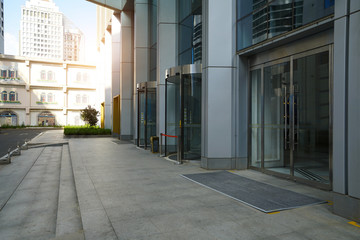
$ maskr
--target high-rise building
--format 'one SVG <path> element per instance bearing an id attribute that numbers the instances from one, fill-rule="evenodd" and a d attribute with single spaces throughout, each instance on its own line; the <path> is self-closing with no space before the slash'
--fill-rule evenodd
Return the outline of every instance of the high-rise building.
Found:
<path id="1" fill-rule="evenodd" d="M 26 2 L 26 6 L 22 6 L 21 12 L 20 35 L 20 55 L 23 56 L 45 58 L 63 60 L 63 16 L 59 9 L 52 0 L 31 0 Z"/>
<path id="2" fill-rule="evenodd" d="M 1 14 L 0 18 L 1 22 L 0 31 L 0 54 L 4 54 L 4 5 L 3 0 L 1 0 L 1 8 L 0 10 Z"/>
<path id="3" fill-rule="evenodd" d="M 84 59 L 84 36 L 80 29 L 75 26 L 66 16 L 63 16 L 64 31 L 63 42 L 64 40 L 63 52 L 63 56 L 65 61 L 83 61 Z"/>
<path id="4" fill-rule="evenodd" d="M 84 36 L 82 32 L 67 18 L 59 11 L 59 9 L 52 0 L 28 0 L 21 10 L 20 43 L 20 55 L 22 56 L 71 61 L 79 61 L 83 60 Z"/>

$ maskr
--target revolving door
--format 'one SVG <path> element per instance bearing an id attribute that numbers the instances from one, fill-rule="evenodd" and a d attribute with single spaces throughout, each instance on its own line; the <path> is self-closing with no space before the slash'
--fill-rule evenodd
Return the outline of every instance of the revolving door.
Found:
<path id="1" fill-rule="evenodd" d="M 146 149 L 150 144 L 150 136 L 156 136 L 156 82 L 145 82 L 137 84 L 138 100 L 138 110 L 137 133 L 137 146 L 142 147 Z"/>
<path id="2" fill-rule="evenodd" d="M 166 109 L 165 118 L 165 134 L 169 136 L 176 136 L 176 138 L 169 137 L 165 137 L 165 153 L 173 160 L 177 159 L 177 155 L 173 153 L 178 152 L 177 146 L 179 143 L 180 158 L 186 160 L 198 160 L 201 156 L 201 64 L 192 64 L 172 68 L 166 70 L 165 100 Z"/>

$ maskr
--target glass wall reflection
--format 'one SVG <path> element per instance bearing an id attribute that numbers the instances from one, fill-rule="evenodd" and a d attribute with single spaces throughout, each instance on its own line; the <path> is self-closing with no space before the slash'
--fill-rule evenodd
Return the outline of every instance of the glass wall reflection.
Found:
<path id="1" fill-rule="evenodd" d="M 186 0 L 182 1 L 178 1 L 179 3 L 178 20 L 179 24 L 178 31 L 178 40 L 179 38 L 178 49 L 179 54 L 178 57 L 179 61 L 179 65 L 192 64 L 196 63 L 200 64 L 202 56 L 202 26 L 201 13 L 202 15 L 201 6 L 201 0 Z"/>
<path id="2" fill-rule="evenodd" d="M 281 34 L 292 30 L 334 13 L 334 0 L 327 0 L 323 1 L 315 0 L 237 0 L 237 51 Z"/>

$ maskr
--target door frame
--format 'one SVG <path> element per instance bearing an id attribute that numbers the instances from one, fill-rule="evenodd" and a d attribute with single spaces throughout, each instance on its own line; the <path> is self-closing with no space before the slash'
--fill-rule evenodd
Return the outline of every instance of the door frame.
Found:
<path id="1" fill-rule="evenodd" d="M 155 91 L 156 94 L 156 92 L 157 86 L 155 81 L 150 81 L 152 82 L 148 82 L 138 83 L 137 86 L 137 146 L 140 147 L 144 147 L 146 150 L 148 146 L 147 141 L 147 133 L 148 113 L 148 93 L 151 92 Z M 140 145 L 140 126 L 141 122 L 140 111 L 140 103 L 141 105 L 140 97 L 140 93 L 146 94 L 145 95 L 145 100 L 144 121 L 144 145 Z"/>
<path id="2" fill-rule="evenodd" d="M 333 165 L 333 142 L 332 135 L 333 123 L 332 119 L 333 105 L 333 44 L 306 51 L 288 56 L 284 56 L 279 58 L 262 63 L 258 63 L 255 65 L 249 67 L 248 76 L 248 142 L 248 168 L 263 172 L 267 174 L 289 179 L 306 184 L 322 189 L 331 190 L 333 183 L 332 179 Z M 265 110 L 264 101 L 264 68 L 289 61 L 290 63 L 290 94 L 294 95 L 293 80 L 293 66 L 294 60 L 324 52 L 328 52 L 329 56 L 329 160 L 329 184 L 322 183 L 302 178 L 294 176 L 294 155 L 293 157 L 294 150 L 293 143 L 290 143 L 290 174 L 279 173 L 265 168 L 264 159 L 264 124 L 265 118 L 264 114 Z M 260 102 L 261 110 L 261 135 L 260 133 L 261 139 L 261 167 L 251 166 L 252 156 L 252 148 L 251 150 L 252 138 L 251 120 L 252 115 L 251 102 L 251 71 L 257 70 L 261 68 L 261 104 Z M 294 130 L 290 130 L 290 134 L 294 134 Z M 294 128 L 294 122 L 289 127 Z"/>
<path id="3" fill-rule="evenodd" d="M 113 132 L 114 134 L 118 134 L 118 138 L 120 139 L 121 125 L 120 119 L 121 120 L 120 95 L 117 95 L 113 97 Z"/>

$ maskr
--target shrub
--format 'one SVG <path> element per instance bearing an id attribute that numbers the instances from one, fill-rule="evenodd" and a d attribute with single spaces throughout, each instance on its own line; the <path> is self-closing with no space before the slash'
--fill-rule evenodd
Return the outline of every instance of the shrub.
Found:
<path id="1" fill-rule="evenodd" d="M 89 124 L 91 126 L 95 126 L 97 124 L 98 120 L 97 116 L 99 115 L 99 111 L 98 111 L 94 108 L 92 108 L 89 104 L 89 106 L 82 110 L 81 111 L 81 115 L 80 115 L 82 119 L 83 120 Z"/>
<path id="2" fill-rule="evenodd" d="M 87 125 L 85 126 L 68 126 L 64 127 L 64 134 L 67 135 L 109 135 L 111 134 L 111 130 L 109 129 L 104 129 Z"/>

